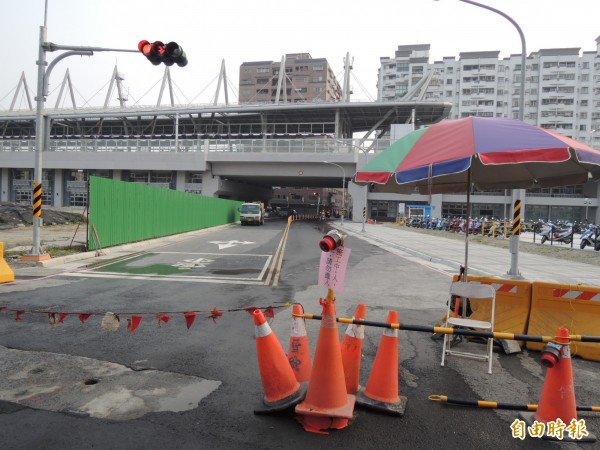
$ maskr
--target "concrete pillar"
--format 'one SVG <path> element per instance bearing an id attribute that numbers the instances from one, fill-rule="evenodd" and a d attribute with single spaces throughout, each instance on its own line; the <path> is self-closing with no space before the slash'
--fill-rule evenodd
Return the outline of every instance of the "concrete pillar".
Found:
<path id="1" fill-rule="evenodd" d="M 367 207 L 367 203 L 365 194 L 368 186 L 359 186 L 353 182 L 349 182 L 347 190 L 348 190 L 348 194 L 352 197 L 352 222 L 356 222 L 361 223 L 363 219 L 363 207 Z M 368 217 L 368 207 L 367 209 L 367 219 Z"/>
<path id="2" fill-rule="evenodd" d="M 122 179 L 122 170 L 116 169 L 112 171 L 112 178 L 113 180 L 117 180 L 121 181 Z"/>
<path id="3" fill-rule="evenodd" d="M 175 188 L 178 192 L 179 191 L 185 192 L 186 172 L 184 171 L 177 171 L 176 176 L 176 184 Z"/>
<path id="4" fill-rule="evenodd" d="M 217 192 L 220 188 L 220 177 L 212 175 L 210 168 L 206 168 L 208 169 L 203 173 L 202 184 L 202 195 L 205 196 L 214 197 Z"/>
<path id="5" fill-rule="evenodd" d="M 52 206 L 56 207 L 60 207 L 67 206 L 63 204 L 63 200 L 65 192 L 64 193 L 65 188 L 63 180 L 63 169 L 54 169 L 54 186 L 52 187 L 53 197 L 52 202 Z"/>
<path id="6" fill-rule="evenodd" d="M 431 195 L 431 218 L 442 218 L 442 214 L 443 194 L 435 194 Z"/>
<path id="7" fill-rule="evenodd" d="M 9 183 L 9 168 L 2 168 L 0 171 L 0 201 L 4 202 L 8 202 L 10 198 Z"/>

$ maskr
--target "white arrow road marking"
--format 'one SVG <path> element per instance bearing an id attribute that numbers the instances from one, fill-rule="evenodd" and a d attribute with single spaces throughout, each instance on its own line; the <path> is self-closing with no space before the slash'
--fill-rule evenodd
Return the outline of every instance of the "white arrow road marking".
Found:
<path id="1" fill-rule="evenodd" d="M 239 244 L 245 245 L 254 244 L 254 242 L 247 241 L 243 241 L 231 240 L 229 241 L 210 241 L 209 243 L 217 244 L 220 250 L 227 248 L 233 247 Z"/>
<path id="2" fill-rule="evenodd" d="M 172 266 L 177 267 L 181 270 L 196 268 L 201 268 L 205 267 L 209 264 L 214 261 L 209 259 L 201 258 L 196 259 L 187 259 L 182 262 L 177 263 Z"/>

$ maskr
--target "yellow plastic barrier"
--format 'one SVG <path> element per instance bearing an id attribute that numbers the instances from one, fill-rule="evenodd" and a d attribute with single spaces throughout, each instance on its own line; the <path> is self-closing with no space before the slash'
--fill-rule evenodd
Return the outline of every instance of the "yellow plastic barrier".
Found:
<path id="1" fill-rule="evenodd" d="M 0 241 L 0 283 L 4 283 L 13 282 L 15 279 L 14 273 L 8 265 L 4 259 L 4 243 Z"/>
<path id="2" fill-rule="evenodd" d="M 531 306 L 532 281 L 506 279 L 473 275 L 469 275 L 467 280 L 493 286 L 496 291 L 496 299 L 495 322 L 494 331 L 499 332 L 507 332 L 515 334 L 522 334 L 526 333 Z M 479 320 L 489 320 L 491 305 L 489 301 L 483 301 L 475 299 L 470 301 L 471 308 L 473 312 L 469 318 Z M 458 281 L 458 276 L 454 276 L 454 281 Z"/>
<path id="3" fill-rule="evenodd" d="M 528 335 L 545 335 L 554 336 L 559 327 L 568 327 L 570 334 L 595 336 L 600 335 L 600 287 L 541 282 L 533 282 L 532 299 L 532 308 L 529 322 Z M 571 353 L 588 360 L 600 361 L 600 344 L 574 341 L 571 344 Z M 528 342 L 527 349 L 541 350 L 545 344 Z"/>

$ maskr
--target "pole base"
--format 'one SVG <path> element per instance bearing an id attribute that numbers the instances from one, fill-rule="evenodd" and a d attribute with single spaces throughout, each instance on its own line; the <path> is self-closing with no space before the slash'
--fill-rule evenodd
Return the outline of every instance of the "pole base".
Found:
<path id="1" fill-rule="evenodd" d="M 34 255 L 22 255 L 20 259 L 23 261 L 32 261 L 36 262 L 39 261 L 43 261 L 51 259 L 51 257 L 49 254 L 45 253 L 46 254 Z"/>

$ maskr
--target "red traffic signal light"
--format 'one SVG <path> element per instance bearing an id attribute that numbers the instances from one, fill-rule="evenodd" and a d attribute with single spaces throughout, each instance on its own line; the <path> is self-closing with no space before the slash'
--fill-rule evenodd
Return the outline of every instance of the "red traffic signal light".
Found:
<path id="1" fill-rule="evenodd" d="M 181 67 L 186 66 L 188 62 L 184 51 L 176 42 L 170 42 L 166 45 L 160 41 L 156 41 L 152 43 L 146 40 L 143 40 L 138 43 L 138 50 L 154 65 L 159 65 L 161 62 L 168 66 L 174 65 L 174 63 Z"/>

